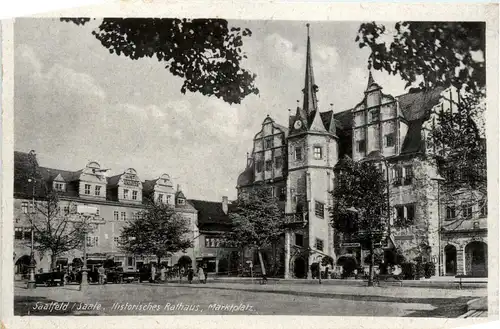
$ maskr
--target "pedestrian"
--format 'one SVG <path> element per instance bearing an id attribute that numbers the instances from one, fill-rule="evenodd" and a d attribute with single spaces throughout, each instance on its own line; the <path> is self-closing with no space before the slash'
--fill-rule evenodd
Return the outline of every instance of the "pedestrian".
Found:
<path id="1" fill-rule="evenodd" d="M 99 280 L 99 284 L 102 285 L 104 284 L 105 278 L 105 270 L 103 266 L 102 266 L 98 268 Z"/>
<path id="2" fill-rule="evenodd" d="M 193 279 L 194 273 L 193 269 L 191 268 L 189 268 L 188 271 L 188 280 L 189 284 L 191 284 Z"/>
<path id="3" fill-rule="evenodd" d="M 200 283 L 206 283 L 205 275 L 204 271 L 202 267 L 199 267 L 198 272 L 198 278 Z"/>
<path id="4" fill-rule="evenodd" d="M 154 283 L 156 278 L 156 268 L 154 264 L 152 264 L 151 269 L 151 282 Z"/>
<path id="5" fill-rule="evenodd" d="M 162 266 L 160 272 L 160 280 L 163 282 L 165 282 L 166 278 L 166 270 L 165 266 Z"/>

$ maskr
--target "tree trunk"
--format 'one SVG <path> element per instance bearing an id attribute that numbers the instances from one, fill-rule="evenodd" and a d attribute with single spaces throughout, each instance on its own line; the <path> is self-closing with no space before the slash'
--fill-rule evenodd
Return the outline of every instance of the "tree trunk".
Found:
<path id="1" fill-rule="evenodd" d="M 370 239 L 370 258 L 369 273 L 368 286 L 373 286 L 374 284 L 374 263 L 375 259 L 374 254 L 374 245 L 373 236 L 371 236 Z"/>
<path id="2" fill-rule="evenodd" d="M 261 249 L 260 251 L 260 247 L 258 250 L 258 254 L 261 267 L 263 277 L 264 276 L 266 276 L 266 271 L 263 259 Z"/>
<path id="3" fill-rule="evenodd" d="M 56 267 L 57 256 L 59 256 L 53 252 L 51 254 L 51 258 L 50 267 L 49 271 L 53 271 Z"/>

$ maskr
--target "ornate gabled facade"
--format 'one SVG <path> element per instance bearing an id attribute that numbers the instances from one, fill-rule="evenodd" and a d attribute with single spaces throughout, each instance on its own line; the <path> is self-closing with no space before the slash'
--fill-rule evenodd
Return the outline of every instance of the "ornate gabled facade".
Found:
<path id="1" fill-rule="evenodd" d="M 165 174 L 154 180 L 141 181 L 135 169 L 129 168 L 122 173 L 111 177 L 105 177 L 106 169 L 101 168 L 99 162 L 91 161 L 82 170 L 68 171 L 51 168 L 40 167 L 34 157 L 22 152 L 15 152 L 14 157 L 14 199 L 15 237 L 14 241 L 15 259 L 15 274 L 26 275 L 30 252 L 30 228 L 28 216 L 33 210 L 33 203 L 43 203 L 47 194 L 51 191 L 55 191 L 59 194 L 60 211 L 66 215 L 71 215 L 79 204 L 95 208 L 97 217 L 103 220 L 104 224 L 98 226 L 87 238 L 88 263 L 90 267 L 94 264 L 102 264 L 105 259 L 112 259 L 126 271 L 134 271 L 144 263 L 155 261 L 155 256 L 151 258 L 127 254 L 120 250 L 120 232 L 129 219 L 136 219 L 144 208 L 144 204 L 148 198 L 175 206 L 176 210 L 189 221 L 194 246 L 184 252 L 178 252 L 166 261 L 171 265 L 176 264 L 181 257 L 191 260 L 192 266 L 196 266 L 199 231 L 197 225 L 197 211 L 190 203 L 186 202 L 183 192 L 179 189 L 175 191 L 170 177 Z M 83 256 L 82 250 L 73 250 L 59 256 L 56 262 L 62 266 L 80 263 Z M 38 270 L 49 271 L 50 255 L 34 254 Z"/>
<path id="2" fill-rule="evenodd" d="M 362 249 L 357 241 L 340 238 L 331 228 L 328 208 L 332 203 L 330 192 L 335 182 L 333 169 L 339 160 L 346 155 L 357 161 L 372 161 L 377 162 L 386 177 L 389 194 L 389 203 L 394 215 L 391 219 L 387 248 L 399 247 L 410 260 L 418 256 L 435 263 L 438 275 L 467 274 L 485 273 L 486 241 L 486 218 L 485 195 L 480 196 L 471 209 L 464 200 L 463 210 L 452 195 L 456 192 L 444 189 L 438 165 L 431 155 L 427 141 L 435 113 L 441 110 L 454 110 L 459 94 L 452 88 L 438 88 L 425 92 L 412 92 L 395 97 L 384 93 L 382 87 L 374 79 L 370 71 L 363 98 L 354 108 L 339 112 L 320 112 L 316 94 L 319 90 L 314 79 L 309 31 L 308 25 L 306 64 L 302 107 L 297 107 L 295 114 L 289 117 L 288 128 L 284 128 L 268 116 L 263 123 L 263 129 L 255 136 L 252 154 L 247 157 L 247 167 L 238 177 L 237 188 L 240 192 L 258 183 L 265 182 L 279 189 L 283 208 L 289 221 L 291 230 L 285 234 L 285 277 L 311 277 L 310 265 L 326 255 L 331 256 L 339 265 L 343 256 L 355 257 L 359 264 L 363 264 L 368 252 Z M 452 231 L 444 218 L 453 215 L 449 202 L 457 202 L 456 211 L 469 212 L 478 208 L 475 224 L 461 223 L 457 229 Z M 279 173 L 272 165 L 277 162 L 273 151 L 283 155 Z M 271 136 L 280 136 L 284 140 L 269 139 L 268 143 L 263 142 Z"/>

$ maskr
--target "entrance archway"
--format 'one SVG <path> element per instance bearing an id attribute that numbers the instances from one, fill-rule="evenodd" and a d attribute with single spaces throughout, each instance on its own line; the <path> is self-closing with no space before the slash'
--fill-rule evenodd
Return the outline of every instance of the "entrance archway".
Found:
<path id="1" fill-rule="evenodd" d="M 306 276 L 307 271 L 306 270 L 306 262 L 303 258 L 299 257 L 300 258 L 296 258 L 294 262 L 294 274 L 295 278 L 305 278 Z"/>
<path id="2" fill-rule="evenodd" d="M 185 255 L 184 255 L 179 258 L 178 263 L 177 263 L 180 268 L 184 268 L 186 271 L 188 267 L 192 266 L 192 261 L 190 257 Z"/>
<path id="3" fill-rule="evenodd" d="M 488 275 L 487 254 L 487 246 L 485 242 L 475 241 L 468 244 L 465 249 L 465 257 L 466 275 L 469 275 L 479 277 L 485 277 Z"/>
<path id="4" fill-rule="evenodd" d="M 457 251 L 455 246 L 451 245 L 447 245 L 444 249 L 445 257 L 445 275 L 453 276 L 456 275 L 457 271 Z"/>
<path id="5" fill-rule="evenodd" d="M 19 274 L 26 275 L 29 273 L 30 257 L 29 255 L 23 255 L 16 261 L 15 266 L 15 274 Z"/>

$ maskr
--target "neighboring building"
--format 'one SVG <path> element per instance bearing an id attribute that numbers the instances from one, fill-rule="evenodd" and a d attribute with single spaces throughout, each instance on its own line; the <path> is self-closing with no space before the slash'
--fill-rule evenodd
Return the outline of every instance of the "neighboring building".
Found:
<path id="1" fill-rule="evenodd" d="M 107 259 L 112 259 L 127 271 L 135 271 L 141 264 L 156 261 L 155 257 L 148 258 L 124 253 L 120 250 L 120 231 L 126 225 L 126 221 L 137 217 L 144 207 L 144 198 L 152 198 L 156 201 L 173 205 L 180 214 L 189 220 L 194 247 L 182 252 L 178 252 L 167 260 L 169 265 L 174 265 L 182 257 L 196 267 L 196 256 L 198 245 L 197 211 L 186 199 L 179 187 L 175 191 L 169 175 L 165 174 L 154 180 L 141 181 L 136 171 L 130 168 L 118 175 L 107 178 L 104 174 L 105 170 L 95 161 L 89 162 L 84 169 L 76 171 L 68 171 L 38 166 L 37 162 L 28 153 L 14 152 L 14 200 L 15 236 L 14 243 L 16 274 L 25 274 L 29 263 L 31 233 L 27 213 L 33 211 L 32 204 L 42 202 L 48 191 L 55 190 L 59 195 L 61 211 L 69 215 L 79 205 L 87 205 L 96 209 L 98 218 L 104 219 L 104 224 L 98 225 L 97 229 L 88 234 L 87 241 L 88 265 L 100 264 Z M 64 265 L 81 262 L 83 251 L 74 250 L 60 256 L 57 260 L 58 264 Z M 35 259 L 37 263 L 37 269 L 49 270 L 50 258 L 35 251 Z M 38 175 L 35 180 L 36 184 L 33 188 L 33 168 L 37 168 Z"/>
<path id="2" fill-rule="evenodd" d="M 187 200 L 198 211 L 199 246 L 196 250 L 196 261 L 197 265 L 206 268 L 208 273 L 216 273 L 220 275 L 234 275 L 238 273 L 238 267 L 241 262 L 238 249 L 224 244 L 222 235 L 231 229 L 231 221 L 228 215 L 228 210 L 231 205 L 227 197 L 223 197 L 221 202 L 217 202 L 197 200 Z"/>
<path id="3" fill-rule="evenodd" d="M 340 112 L 319 112 L 316 94 L 318 88 L 314 82 L 309 32 L 307 43 L 305 82 L 302 107 L 298 107 L 295 114 L 290 116 L 287 128 L 277 123 L 269 116 L 264 119 L 261 131 L 256 134 L 252 153 L 248 156 L 246 169 L 238 176 L 237 187 L 239 193 L 263 182 L 273 187 L 274 195 L 280 200 L 292 230 L 285 234 L 285 277 L 311 277 L 310 265 L 327 255 L 333 257 L 339 265 L 342 257 L 354 257 L 362 265 L 368 252 L 362 249 L 355 238 L 351 240 L 332 231 L 328 209 L 332 202 L 330 193 L 335 183 L 334 168 L 338 161 L 346 155 L 357 161 L 376 161 L 388 180 L 389 202 L 394 211 L 386 248 L 400 247 L 408 259 L 420 256 L 439 265 L 439 275 L 454 274 L 484 274 L 487 268 L 486 217 L 485 196 L 476 191 L 469 191 L 475 195 L 476 204 L 463 203 L 459 211 L 466 212 L 466 220 L 460 222 L 460 226 L 452 229 L 444 216 L 450 216 L 449 220 L 456 219 L 451 212 L 449 202 L 460 202 L 453 197 L 455 191 L 444 188 L 438 164 L 430 158 L 426 140 L 434 113 L 441 110 L 453 110 L 458 99 L 456 91 L 452 88 L 438 88 L 429 92 L 413 92 L 395 97 L 382 93 L 382 87 L 375 82 L 370 71 L 367 87 L 363 98 L 354 108 Z"/>

